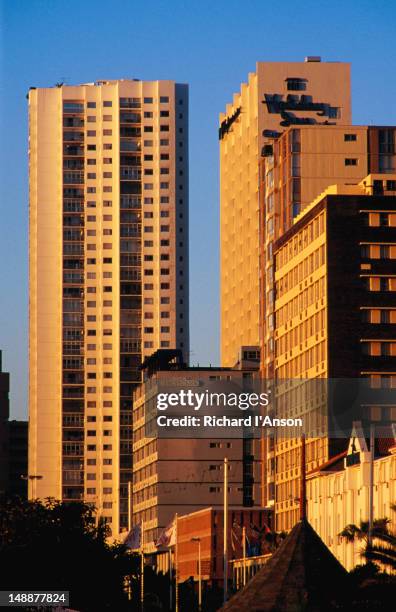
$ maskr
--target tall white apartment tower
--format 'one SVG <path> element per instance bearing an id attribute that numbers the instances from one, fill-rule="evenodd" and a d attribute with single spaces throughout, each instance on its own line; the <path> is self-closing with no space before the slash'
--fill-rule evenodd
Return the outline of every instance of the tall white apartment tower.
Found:
<path id="1" fill-rule="evenodd" d="M 29 474 L 31 478 L 30 497 L 84 500 L 95 504 L 114 534 L 128 526 L 128 484 L 132 479 L 132 391 L 141 378 L 140 365 L 144 358 L 159 348 L 181 348 L 187 363 L 189 350 L 188 289 L 188 86 L 170 81 L 118 80 L 49 88 L 30 88 L 29 95 L 30 238 L 29 451 Z"/>

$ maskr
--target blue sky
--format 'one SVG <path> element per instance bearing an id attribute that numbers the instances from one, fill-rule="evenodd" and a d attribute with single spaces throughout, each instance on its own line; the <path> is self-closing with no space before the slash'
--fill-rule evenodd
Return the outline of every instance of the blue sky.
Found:
<path id="1" fill-rule="evenodd" d="M 219 358 L 218 245 L 218 154 L 217 125 L 218 115 L 258 61 L 302 61 L 306 55 L 321 55 L 324 60 L 352 62 L 352 103 L 354 123 L 396 124 L 395 38 L 396 4 L 391 1 L 353 0 L 322 2 L 308 0 L 275 2 L 222 0 L 161 1 L 99 0 L 3 0 L 1 16 L 1 70 L 0 111 L 2 134 L 1 142 L 0 247 L 0 347 L 3 351 L 4 368 L 11 372 L 11 406 L 14 419 L 27 415 L 28 207 L 27 157 L 27 105 L 25 96 L 30 86 L 51 86 L 61 79 L 70 84 L 109 78 L 171 79 L 190 84 L 190 204 L 191 362 L 218 364 Z"/>

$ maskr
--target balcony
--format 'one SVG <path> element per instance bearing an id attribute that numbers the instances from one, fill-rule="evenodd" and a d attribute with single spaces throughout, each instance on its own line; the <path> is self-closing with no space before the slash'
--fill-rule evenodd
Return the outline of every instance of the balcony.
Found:
<path id="1" fill-rule="evenodd" d="M 141 143 L 140 140 L 121 140 L 120 143 L 120 151 L 140 151 L 141 147 Z"/>
<path id="2" fill-rule="evenodd" d="M 66 114 L 80 114 L 84 113 L 84 105 L 83 103 L 75 102 L 64 102 L 63 105 L 63 113 Z"/>
<path id="3" fill-rule="evenodd" d="M 120 108 L 124 109 L 133 108 L 140 108 L 141 106 L 141 99 L 139 98 L 120 98 Z"/>
<path id="4" fill-rule="evenodd" d="M 64 130 L 63 135 L 63 141 L 66 142 L 84 142 L 84 132 L 72 131 L 68 130 Z"/>
<path id="5" fill-rule="evenodd" d="M 84 125 L 84 119 L 80 117 L 64 117 L 63 120 L 63 126 L 67 128 L 71 128 L 76 127 L 76 128 L 85 126 Z"/>
<path id="6" fill-rule="evenodd" d="M 73 470 L 63 471 L 62 480 L 63 478 L 63 483 L 68 484 L 84 485 L 84 472 L 82 471 Z"/>
<path id="7" fill-rule="evenodd" d="M 75 242 L 77 243 L 67 243 L 63 245 L 63 254 L 66 255 L 84 255 L 84 247 L 83 243 L 79 242 L 79 243 Z"/>
<path id="8" fill-rule="evenodd" d="M 76 272 L 74 273 L 64 273 L 63 276 L 63 283 L 66 284 L 75 284 L 82 285 L 84 282 L 84 275 L 81 273 Z"/>
<path id="9" fill-rule="evenodd" d="M 126 210 L 141 209 L 141 197 L 137 196 L 135 196 L 121 195 L 120 202 L 120 208 Z"/>
<path id="10" fill-rule="evenodd" d="M 121 268 L 120 274 L 120 278 L 123 282 L 123 280 L 128 281 L 140 281 L 141 279 L 141 271 L 137 269 L 129 269 Z"/>
<path id="11" fill-rule="evenodd" d="M 63 177 L 63 183 L 66 184 L 83 184 L 84 182 L 84 173 L 82 172 L 73 172 L 67 171 L 69 172 L 64 172 Z"/>
<path id="12" fill-rule="evenodd" d="M 125 224 L 120 226 L 120 236 L 123 237 L 140 237 L 141 233 L 141 226 L 140 224 L 136 224 L 128 225 Z"/>
<path id="13" fill-rule="evenodd" d="M 79 146 L 75 145 L 64 145 L 63 150 L 63 155 L 66 156 L 80 156 L 80 157 L 84 156 L 84 147 Z"/>
<path id="14" fill-rule="evenodd" d="M 120 171 L 120 176 L 121 180 L 127 180 L 125 179 L 132 180 L 141 180 L 141 172 L 140 168 L 138 168 L 131 166 L 121 166 Z"/>
<path id="15" fill-rule="evenodd" d="M 129 113 L 121 112 L 120 115 L 120 124 L 140 124 L 141 122 L 141 115 L 136 113 Z"/>

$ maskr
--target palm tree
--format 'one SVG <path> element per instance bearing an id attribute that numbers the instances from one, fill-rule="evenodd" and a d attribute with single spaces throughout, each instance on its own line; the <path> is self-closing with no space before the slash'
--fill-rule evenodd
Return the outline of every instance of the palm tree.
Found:
<path id="1" fill-rule="evenodd" d="M 357 540 L 364 542 L 364 547 L 361 554 L 368 562 L 373 562 L 379 564 L 389 570 L 396 571 L 396 535 L 389 530 L 389 526 L 390 520 L 386 518 L 374 519 L 373 527 L 371 531 L 371 539 L 369 539 L 369 521 L 361 521 L 359 526 L 352 524 L 347 525 L 338 535 L 349 542 L 353 542 Z M 391 509 L 396 512 L 396 504 L 391 504 Z"/>

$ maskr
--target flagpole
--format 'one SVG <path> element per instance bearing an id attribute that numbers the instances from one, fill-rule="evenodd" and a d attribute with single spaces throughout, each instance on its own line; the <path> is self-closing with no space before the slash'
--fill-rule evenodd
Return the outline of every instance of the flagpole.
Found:
<path id="1" fill-rule="evenodd" d="M 128 532 L 130 532 L 132 527 L 132 482 L 128 480 Z"/>
<path id="2" fill-rule="evenodd" d="M 376 427 L 372 423 L 370 426 L 370 452 L 369 475 L 369 515 L 368 538 L 368 545 L 371 546 L 372 542 L 372 535 L 374 519 L 374 510 L 373 506 L 374 492 L 374 461 L 375 441 L 375 437 L 374 432 Z"/>
<path id="3" fill-rule="evenodd" d="M 173 595 L 172 590 L 173 592 L 173 570 L 172 555 L 172 551 L 170 547 L 169 550 L 169 583 L 170 587 L 169 594 L 169 607 L 170 611 L 172 611 L 173 605 Z"/>
<path id="4" fill-rule="evenodd" d="M 144 612 L 144 522 L 142 519 L 141 528 L 141 584 L 140 595 L 141 611 Z"/>
<path id="5" fill-rule="evenodd" d="M 179 612 L 179 599 L 178 576 L 178 515 L 176 512 L 175 519 L 175 612 Z"/>
<path id="6" fill-rule="evenodd" d="M 243 586 L 247 585 L 246 584 L 246 529 L 244 525 L 242 529 L 243 549 Z"/>
<path id="7" fill-rule="evenodd" d="M 223 580 L 223 601 L 225 604 L 227 600 L 228 580 L 228 552 L 227 548 L 228 540 L 228 476 L 228 459 L 224 457 L 224 484 L 223 519 L 223 525 L 224 529 L 223 534 L 223 571 L 224 575 Z"/>

